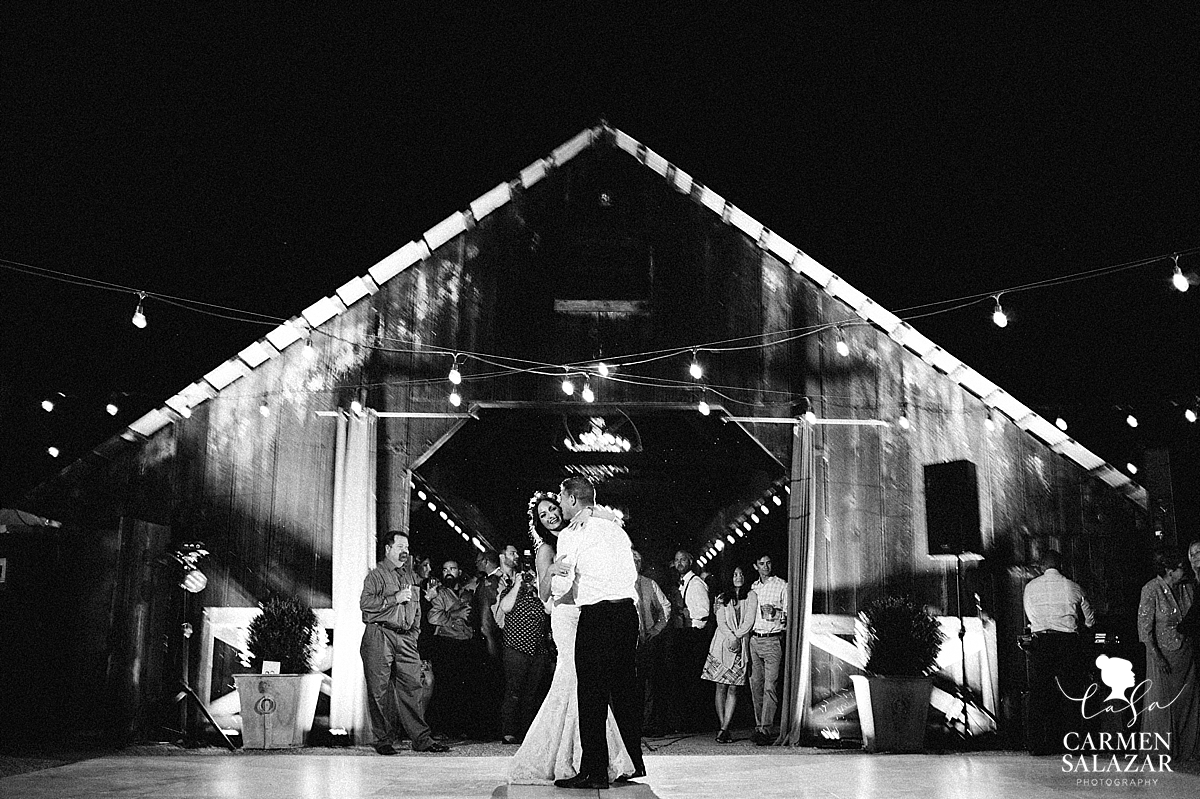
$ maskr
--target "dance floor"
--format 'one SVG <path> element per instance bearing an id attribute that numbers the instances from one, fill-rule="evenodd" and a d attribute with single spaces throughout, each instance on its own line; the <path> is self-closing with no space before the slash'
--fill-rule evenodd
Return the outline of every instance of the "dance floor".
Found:
<path id="1" fill-rule="evenodd" d="M 1160 799 L 1194 799 L 1200 795 L 1200 774 L 1175 772 L 1155 773 L 1120 772 L 1064 773 L 1061 759 L 1006 752 L 928 755 L 870 755 L 857 751 L 834 752 L 808 749 L 749 750 L 736 756 L 647 754 L 648 779 L 602 791 L 563 790 L 550 787 L 505 785 L 505 756 L 421 755 L 406 752 L 394 757 L 330 755 L 327 750 L 310 749 L 282 756 L 252 751 L 183 753 L 167 757 L 115 754 L 0 779 L 0 795 L 6 799 L 65 799 L 91 797 L 154 797 L 158 799 L 277 799 L 383 797 L 421 797 L 427 799 L 520 799 L 528 797 L 604 796 L 608 799 L 682 799 L 752 796 L 758 799 L 813 797 L 844 799 L 974 799 L 1063 797 L 1144 796 Z"/>

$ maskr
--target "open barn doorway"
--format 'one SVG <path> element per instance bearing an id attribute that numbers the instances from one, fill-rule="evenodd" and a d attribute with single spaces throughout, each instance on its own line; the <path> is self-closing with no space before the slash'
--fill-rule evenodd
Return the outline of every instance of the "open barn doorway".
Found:
<path id="1" fill-rule="evenodd" d="M 698 556 L 715 551 L 705 565 L 715 581 L 740 564 L 753 580 L 752 561 L 763 552 L 774 552 L 776 564 L 787 564 L 787 467 L 739 424 L 725 421 L 718 409 L 704 416 L 693 406 L 591 405 L 581 406 L 483 406 L 417 462 L 410 473 L 411 498 L 409 524 L 414 550 L 435 560 L 472 558 L 477 549 L 515 544 L 521 551 L 530 548 L 526 505 L 533 492 L 555 490 L 565 477 L 582 474 L 596 484 L 598 501 L 625 513 L 627 532 L 643 556 L 647 574 L 668 586 L 676 579 L 669 563 L 680 548 Z"/>

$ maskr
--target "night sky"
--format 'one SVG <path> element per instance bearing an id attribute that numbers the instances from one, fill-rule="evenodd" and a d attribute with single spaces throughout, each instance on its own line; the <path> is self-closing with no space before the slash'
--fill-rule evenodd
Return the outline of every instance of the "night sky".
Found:
<path id="1" fill-rule="evenodd" d="M 211 316 L 149 298 L 144 331 L 129 324 L 138 297 L 0 268 L 4 334 L 0 339 L 0 503 L 21 506 L 20 495 L 275 326 L 248 318 L 289 318 L 586 127 L 604 118 L 690 173 L 1052 420 L 1063 414 L 1073 437 L 1120 467 L 1149 447 L 1170 447 L 1178 490 L 1195 493 L 1198 430 L 1181 413 L 1200 391 L 1200 286 L 1181 294 L 1169 286 L 1174 252 L 1185 274 L 1200 271 L 1198 91 L 1200 12 L 1148 13 L 1138 4 L 911 3 L 815 10 L 800 3 L 649 12 L 652 5 L 547 4 L 534 11 L 462 4 L 435 14 L 413 14 L 405 3 L 361 3 L 334 12 L 321 3 L 34 5 L 0 10 L 0 175 L 0 259 L 208 305 Z M 1088 280 L 1003 294 L 1009 328 L 992 326 L 990 293 L 1069 275 L 1138 263 Z M 917 305 L 983 295 L 965 307 L 920 319 L 913 316 L 962 304 Z M 1136 432 L 1124 425 L 1129 408 L 1143 420 Z M 122 409 L 114 419 L 102 409 L 114 395 Z M 50 415 L 38 403 L 63 392 Z M 56 462 L 45 453 L 52 443 L 64 451 Z"/>

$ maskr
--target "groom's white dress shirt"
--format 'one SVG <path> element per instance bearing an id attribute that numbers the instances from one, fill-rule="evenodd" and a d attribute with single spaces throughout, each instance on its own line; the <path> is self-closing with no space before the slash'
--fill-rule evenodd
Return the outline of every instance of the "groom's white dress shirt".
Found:
<path id="1" fill-rule="evenodd" d="M 556 597 L 569 592 L 573 583 L 576 589 L 575 604 L 582 606 L 599 602 L 626 599 L 636 600 L 636 570 L 633 563 L 631 542 L 624 529 L 614 522 L 593 517 L 590 509 L 583 509 L 558 536 L 558 558 L 572 567 L 572 575 L 552 577 L 552 591 Z"/>

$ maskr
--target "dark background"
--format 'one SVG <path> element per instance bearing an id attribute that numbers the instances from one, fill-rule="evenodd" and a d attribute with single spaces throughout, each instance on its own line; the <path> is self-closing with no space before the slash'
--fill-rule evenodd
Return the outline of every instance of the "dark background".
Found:
<path id="1" fill-rule="evenodd" d="M 1173 252 L 1186 273 L 1198 270 L 1197 11 L 1143 11 L 1138 4 L 915 3 L 810 9 L 804 4 L 701 6 L 546 4 L 530 10 L 465 4 L 425 14 L 390 1 L 329 10 L 320 4 L 9 5 L 0 10 L 0 259 L 113 283 L 111 292 L 0 268 L 0 503 L 21 506 L 21 494 L 265 333 L 469 202 L 601 118 L 632 135 L 810 254 L 1047 417 L 1065 416 L 1072 436 L 1120 468 L 1150 447 L 1170 448 L 1184 536 L 1196 532 L 1197 427 L 1183 421 L 1182 408 L 1200 393 L 1200 359 L 1195 346 L 1200 286 L 1183 295 L 1169 287 Z M 1146 262 L 1089 280 L 1003 294 L 1009 328 L 992 326 L 990 293 L 1104 267 Z M 146 330 L 128 323 L 138 299 L 131 289 L 211 304 L 203 314 L 149 297 Z M 927 303 L 983 295 L 975 301 L 919 309 Z M 58 408 L 48 415 L 38 404 L 59 391 Z M 122 408 L 115 419 L 102 410 L 114 395 Z M 1135 431 L 1123 423 L 1130 408 L 1143 422 Z"/>

